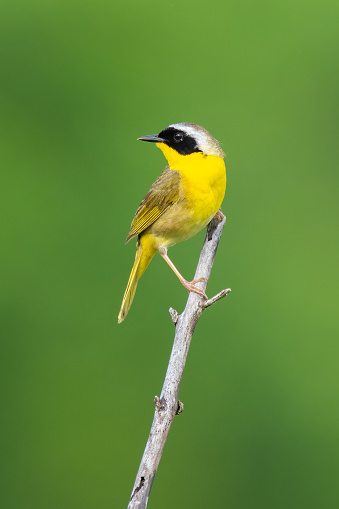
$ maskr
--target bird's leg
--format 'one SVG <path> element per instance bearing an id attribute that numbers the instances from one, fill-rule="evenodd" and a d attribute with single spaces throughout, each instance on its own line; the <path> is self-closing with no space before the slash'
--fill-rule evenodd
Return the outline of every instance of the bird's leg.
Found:
<path id="1" fill-rule="evenodd" d="M 195 286 L 195 282 L 196 283 L 202 280 L 206 280 L 207 282 L 207 279 L 203 277 L 189 282 L 183 277 L 169 258 L 167 254 L 167 251 L 159 251 L 160 254 L 172 269 L 188 292 L 192 292 L 191 291 L 200 295 L 205 299 L 207 300 L 208 299 L 206 293 L 201 289 Z"/>

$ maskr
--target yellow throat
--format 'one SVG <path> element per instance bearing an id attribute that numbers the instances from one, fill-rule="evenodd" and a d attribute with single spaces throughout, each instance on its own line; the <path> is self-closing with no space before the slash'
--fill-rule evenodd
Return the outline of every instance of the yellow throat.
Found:
<path id="1" fill-rule="evenodd" d="M 175 150 L 164 143 L 157 143 L 158 148 L 160 148 L 166 158 L 171 169 L 180 172 L 186 198 L 193 205 L 202 199 L 206 206 L 206 217 L 220 208 L 224 197 L 226 188 L 226 170 L 223 158 L 215 155 L 207 155 L 201 152 L 196 152 L 186 155 L 182 155 Z"/>

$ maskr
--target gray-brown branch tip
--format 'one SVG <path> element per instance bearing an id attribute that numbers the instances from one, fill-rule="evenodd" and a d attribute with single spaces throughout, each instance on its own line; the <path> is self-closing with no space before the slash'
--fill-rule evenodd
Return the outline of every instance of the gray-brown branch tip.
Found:
<path id="1" fill-rule="evenodd" d="M 223 290 L 213 297 L 202 303 L 203 310 L 210 306 L 214 304 L 214 303 L 228 295 L 231 291 L 231 288 L 229 288 Z"/>

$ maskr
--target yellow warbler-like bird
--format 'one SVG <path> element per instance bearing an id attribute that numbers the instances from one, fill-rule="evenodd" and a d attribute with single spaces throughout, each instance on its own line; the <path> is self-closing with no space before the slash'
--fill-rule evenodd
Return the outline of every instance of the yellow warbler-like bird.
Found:
<path id="1" fill-rule="evenodd" d="M 187 282 L 176 268 L 167 255 L 167 248 L 177 243 L 188 239 L 207 226 L 219 209 L 223 200 L 226 188 L 226 171 L 224 160 L 225 155 L 218 142 L 209 132 L 199 125 L 187 122 L 169 125 L 157 135 L 150 135 L 139 138 L 139 140 L 153 142 L 160 148 L 168 161 L 168 165 L 153 184 L 137 210 L 126 242 L 138 235 L 137 250 L 134 263 L 123 299 L 118 319 L 119 324 L 125 319 L 132 303 L 138 282 L 154 255 L 159 252 L 172 269 L 189 292 L 193 291 L 207 298 L 203 290 L 196 286 L 197 281 Z"/>

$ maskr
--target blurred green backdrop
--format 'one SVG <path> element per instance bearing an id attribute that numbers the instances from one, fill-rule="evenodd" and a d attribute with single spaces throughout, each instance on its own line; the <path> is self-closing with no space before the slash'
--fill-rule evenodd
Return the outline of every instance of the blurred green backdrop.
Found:
<path id="1" fill-rule="evenodd" d="M 1 449 L 1 506 L 7 509 L 126 507 L 153 417 L 153 396 L 160 393 L 175 332 L 167 308 L 183 309 L 187 294 L 165 263 L 156 257 L 141 281 L 128 319 L 118 327 L 116 318 L 135 254 L 135 242 L 123 245 L 138 204 L 166 163 L 155 146 L 135 142 L 138 136 L 155 133 L 171 123 L 185 121 L 201 124 L 222 142 L 227 155 L 228 185 L 223 209 L 228 218 L 208 288 L 209 296 L 230 285 L 233 294 L 204 313 L 194 335 L 180 394 L 186 410 L 173 424 L 151 495 L 149 508 L 193 508 L 222 507 L 235 509 L 338 508 L 338 321 L 337 312 L 338 252 L 338 1 L 171 1 L 166 3 L 56 0 L 2 1 L 0 22 L 1 166 L 1 370 L 2 386 Z M 187 278 L 192 278 L 205 232 L 171 250 L 171 257 Z"/>

